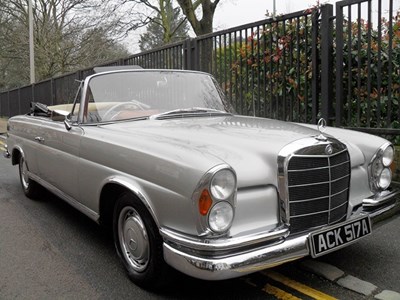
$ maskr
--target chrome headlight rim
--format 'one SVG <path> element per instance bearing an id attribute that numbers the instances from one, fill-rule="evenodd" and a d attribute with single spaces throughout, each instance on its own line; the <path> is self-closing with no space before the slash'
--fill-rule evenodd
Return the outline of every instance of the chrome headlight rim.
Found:
<path id="1" fill-rule="evenodd" d="M 228 168 L 224 168 L 214 173 L 210 182 L 209 189 L 210 192 L 213 199 L 218 200 L 228 200 L 236 191 L 237 184 L 236 179 L 236 175 L 232 170 Z M 226 183 L 230 185 L 229 187 L 221 187 L 221 181 L 222 181 L 226 180 L 225 184 Z M 222 190 L 225 189 L 225 191 Z"/>
<path id="2" fill-rule="evenodd" d="M 382 148 L 382 162 L 385 167 L 390 167 L 394 159 L 394 148 L 392 144 L 386 144 L 386 146 L 383 150 Z"/>
<path id="3" fill-rule="evenodd" d="M 370 162 L 368 167 L 370 182 L 370 187 L 371 191 L 375 193 L 380 192 L 385 190 L 390 187 L 392 177 L 392 173 L 390 169 L 390 166 L 394 159 L 394 148 L 392 144 L 388 142 L 384 144 L 380 147 L 372 158 Z M 383 175 L 388 175 L 389 179 L 387 183 L 383 185 L 381 181 Z"/>
<path id="4" fill-rule="evenodd" d="M 220 201 L 213 205 L 208 214 L 208 225 L 211 230 L 216 233 L 225 233 L 231 226 L 233 221 L 234 215 L 234 210 L 232 206 L 229 202 L 225 201 Z M 223 215 L 221 217 L 221 210 Z"/>
<path id="5" fill-rule="evenodd" d="M 204 236 L 215 237 L 222 236 L 228 232 L 233 222 L 235 215 L 236 202 L 237 194 L 237 178 L 235 170 L 229 165 L 225 163 L 214 166 L 205 173 L 195 189 L 194 193 L 192 195 L 193 210 L 194 216 L 197 216 L 197 222 L 196 227 L 199 235 Z M 233 215 L 231 223 L 228 228 L 224 231 L 219 232 L 212 230 L 212 229 L 209 223 L 209 216 L 210 212 L 214 206 L 218 203 L 224 201 L 229 203 L 233 209 Z M 223 199 L 218 199 L 222 197 L 214 196 L 211 191 L 211 184 L 216 177 L 219 172 L 225 172 L 228 171 L 233 175 L 234 181 L 234 185 L 233 192 L 231 193 Z M 199 204 L 200 198 L 205 190 L 209 195 L 212 200 L 212 203 L 209 208 L 205 215 L 204 212 L 200 213 L 199 208 Z"/>
<path id="6" fill-rule="evenodd" d="M 381 171 L 379 176 L 377 182 L 378 187 L 382 190 L 385 190 L 390 186 L 392 178 L 392 173 L 390 169 L 386 167 L 385 169 L 384 167 L 382 171 Z M 386 179 L 387 183 L 386 184 L 382 184 L 382 179 L 385 179 L 384 176 L 386 176 Z M 385 173 L 387 174 L 384 174 Z"/>

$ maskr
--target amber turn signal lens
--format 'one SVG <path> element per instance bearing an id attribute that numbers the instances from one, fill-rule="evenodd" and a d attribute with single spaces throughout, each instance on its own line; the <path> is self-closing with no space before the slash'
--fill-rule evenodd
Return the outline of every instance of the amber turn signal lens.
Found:
<path id="1" fill-rule="evenodd" d="M 204 216 L 207 215 L 208 212 L 212 204 L 212 199 L 207 189 L 204 189 L 201 194 L 200 198 L 199 199 L 199 210 L 200 214 Z"/>

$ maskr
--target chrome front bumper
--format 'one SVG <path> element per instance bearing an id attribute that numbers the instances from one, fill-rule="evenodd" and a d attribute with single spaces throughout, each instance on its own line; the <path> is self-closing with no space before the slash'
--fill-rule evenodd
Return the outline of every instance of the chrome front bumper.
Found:
<path id="1" fill-rule="evenodd" d="M 166 231 L 161 231 L 164 238 L 164 258 L 167 263 L 183 273 L 196 278 L 208 280 L 221 280 L 238 277 L 264 269 L 269 268 L 310 255 L 309 242 L 309 233 L 292 237 L 284 229 L 280 229 L 270 236 L 258 237 L 253 247 L 250 247 L 250 240 L 244 240 L 244 244 L 234 243 L 224 243 L 223 245 L 212 243 L 201 243 L 192 241 L 186 241 L 181 237 L 175 236 Z M 400 210 L 400 203 L 399 190 L 395 190 L 382 193 L 381 195 L 363 200 L 363 205 L 356 209 L 351 216 L 349 220 L 357 218 L 361 215 L 369 215 L 373 228 L 382 221 L 387 220 L 395 216 L 397 217 Z M 264 245 L 259 244 L 263 239 Z M 240 248 L 240 250 L 235 249 L 235 247 Z M 191 243 L 192 248 L 188 247 Z"/>

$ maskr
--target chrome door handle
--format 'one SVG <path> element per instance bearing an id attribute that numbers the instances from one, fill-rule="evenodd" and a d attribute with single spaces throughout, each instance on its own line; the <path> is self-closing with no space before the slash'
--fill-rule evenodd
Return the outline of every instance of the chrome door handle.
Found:
<path id="1" fill-rule="evenodd" d="M 40 143 L 44 142 L 44 138 L 42 137 L 38 137 L 40 136 L 33 138 Z"/>

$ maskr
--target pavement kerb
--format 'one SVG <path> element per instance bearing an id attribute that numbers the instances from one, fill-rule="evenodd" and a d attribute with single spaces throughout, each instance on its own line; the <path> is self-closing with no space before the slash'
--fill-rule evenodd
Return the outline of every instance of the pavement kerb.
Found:
<path id="1" fill-rule="evenodd" d="M 343 287 L 359 294 L 370 297 L 370 296 L 374 296 L 374 299 L 383 300 L 400 300 L 400 293 L 393 291 L 383 290 L 376 286 L 371 283 L 362 280 L 348 274 L 336 267 L 323 262 L 317 260 L 309 259 L 300 263 L 300 267 L 304 269 L 305 271 L 310 272 L 318 276 L 322 277 Z"/>
<path id="2" fill-rule="evenodd" d="M 7 131 L 7 128 L 8 118 L 2 117 L 0 117 L 0 135 L 4 135 Z"/>

